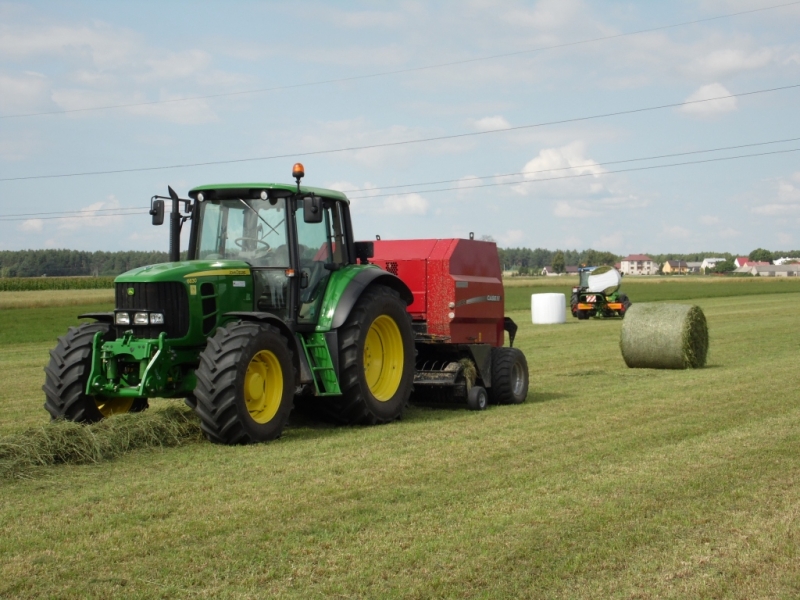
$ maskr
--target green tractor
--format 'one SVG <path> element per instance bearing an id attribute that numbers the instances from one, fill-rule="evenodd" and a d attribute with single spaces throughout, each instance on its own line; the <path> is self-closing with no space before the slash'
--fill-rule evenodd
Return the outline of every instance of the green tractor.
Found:
<path id="1" fill-rule="evenodd" d="M 572 288 L 571 305 L 571 311 L 573 316 L 580 320 L 585 320 L 591 317 L 610 318 L 616 317 L 623 318 L 627 310 L 632 304 L 627 295 L 619 292 L 622 275 L 612 267 L 601 267 L 596 269 L 591 267 L 580 267 L 579 272 L 579 285 Z"/>
<path id="2" fill-rule="evenodd" d="M 90 423 L 115 414 L 145 410 L 151 397 L 184 398 L 199 416 L 202 430 L 210 441 L 227 444 L 263 442 L 280 436 L 290 414 L 298 390 L 310 388 L 309 400 L 329 418 L 346 423 L 375 424 L 399 419 L 408 403 L 414 380 L 414 331 L 406 308 L 414 299 L 407 285 L 395 275 L 368 263 L 373 251 L 371 242 L 354 242 L 347 197 L 340 192 L 299 185 L 305 169 L 298 162 L 292 171 L 297 185 L 263 183 L 201 186 L 190 190 L 188 199 L 182 199 L 170 188 L 168 197 L 153 196 L 150 211 L 155 225 L 163 224 L 166 201 L 170 201 L 170 262 L 131 270 L 115 279 L 115 311 L 80 315 L 94 320 L 73 328 L 59 340 L 46 367 L 45 406 L 52 418 Z M 185 221 L 191 221 L 187 260 L 180 260 L 180 232 Z"/>

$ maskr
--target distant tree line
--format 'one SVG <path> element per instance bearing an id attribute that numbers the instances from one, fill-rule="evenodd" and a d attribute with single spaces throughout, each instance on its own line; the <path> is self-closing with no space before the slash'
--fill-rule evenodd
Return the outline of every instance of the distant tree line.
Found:
<path id="1" fill-rule="evenodd" d="M 94 252 L 59 249 L 42 250 L 0 251 L 0 277 L 87 276 L 113 276 L 134 268 L 168 261 L 168 254 L 164 252 L 130 251 L 110 252 L 98 251 Z"/>
<path id="2" fill-rule="evenodd" d="M 18 277 L 115 276 L 134 268 L 146 265 L 168 262 L 167 252 L 147 251 L 94 252 L 60 249 L 42 250 L 0 251 L 0 278 Z M 613 253 L 591 249 L 583 250 L 550 250 L 542 248 L 497 248 L 503 270 L 515 270 L 523 274 L 540 272 L 545 266 L 551 266 L 561 272 L 568 266 L 591 266 L 614 265 L 624 257 Z M 659 265 L 668 260 L 701 261 L 706 257 L 722 257 L 726 259 L 725 269 L 730 270 L 737 255 L 725 252 L 647 254 Z M 759 248 L 748 254 L 751 260 L 769 261 L 782 257 L 800 257 L 800 250 L 784 251 L 771 251 Z"/>

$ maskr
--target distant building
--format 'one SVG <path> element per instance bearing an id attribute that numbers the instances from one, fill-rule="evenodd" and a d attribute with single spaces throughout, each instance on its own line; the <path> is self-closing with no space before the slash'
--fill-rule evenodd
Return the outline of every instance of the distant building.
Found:
<path id="1" fill-rule="evenodd" d="M 739 268 L 744 266 L 751 260 L 747 257 L 738 257 L 734 260 L 734 264 L 736 268 Z"/>
<path id="2" fill-rule="evenodd" d="M 774 260 L 773 263 L 775 265 L 780 265 L 800 263 L 800 258 L 792 257 L 782 257 Z"/>
<path id="3" fill-rule="evenodd" d="M 770 277 L 796 277 L 800 276 L 800 264 L 772 265 L 766 265 L 752 266 L 746 265 L 736 270 L 737 273 L 749 273 L 755 276 Z"/>
<path id="4" fill-rule="evenodd" d="M 711 258 L 705 258 L 702 262 L 700 267 L 702 271 L 712 270 L 717 264 L 726 261 L 726 259 L 721 257 L 715 257 Z"/>
<path id="5" fill-rule="evenodd" d="M 698 261 L 698 262 L 687 261 L 687 268 L 689 273 L 699 273 L 701 268 L 702 263 Z"/>
<path id="6" fill-rule="evenodd" d="M 627 275 L 655 275 L 658 271 L 658 266 L 648 255 L 632 254 L 623 259 L 620 264 L 620 273 Z"/>
<path id="7" fill-rule="evenodd" d="M 565 274 L 573 275 L 577 275 L 579 272 L 579 268 L 576 266 L 565 266 Z"/>
<path id="8" fill-rule="evenodd" d="M 662 269 L 663 274 L 686 274 L 688 271 L 688 265 L 685 261 L 681 260 L 668 260 L 663 264 Z"/>

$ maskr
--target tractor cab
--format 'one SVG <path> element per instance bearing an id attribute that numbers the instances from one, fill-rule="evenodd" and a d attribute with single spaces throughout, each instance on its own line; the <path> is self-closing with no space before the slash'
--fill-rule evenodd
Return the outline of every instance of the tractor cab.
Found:
<path id="1" fill-rule="evenodd" d="M 282 320 L 296 324 L 300 330 L 316 324 L 321 302 L 331 273 L 350 263 L 353 246 L 347 198 L 331 191 L 272 184 L 199 186 L 188 193 L 194 202 L 189 251 L 189 260 L 212 261 L 240 261 L 248 264 L 253 278 L 254 298 L 253 310 L 274 314 Z"/>

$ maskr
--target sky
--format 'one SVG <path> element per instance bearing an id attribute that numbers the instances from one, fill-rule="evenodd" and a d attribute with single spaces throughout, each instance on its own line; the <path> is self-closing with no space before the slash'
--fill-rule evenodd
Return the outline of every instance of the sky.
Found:
<path id="1" fill-rule="evenodd" d="M 800 86 L 800 74 L 800 3 L 789 0 L 677 0 L 667 3 L 568 0 L 393 2 L 95 2 L 0 2 L 0 249 L 168 250 L 168 226 L 153 227 L 147 214 L 150 197 L 172 187 L 183 196 L 195 185 L 235 182 L 290 182 L 293 162 L 305 164 L 304 184 L 343 190 L 350 197 L 356 239 L 491 237 L 502 247 L 604 250 L 615 254 L 720 251 L 745 254 L 758 247 L 776 250 L 800 249 Z"/>

